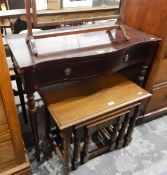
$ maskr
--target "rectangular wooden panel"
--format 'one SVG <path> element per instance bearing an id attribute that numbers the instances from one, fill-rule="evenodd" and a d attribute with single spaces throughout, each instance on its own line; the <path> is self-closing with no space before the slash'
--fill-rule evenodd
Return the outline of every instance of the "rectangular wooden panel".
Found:
<path id="1" fill-rule="evenodd" d="M 7 122 L 6 124 L 0 125 L 0 134 L 4 134 L 4 132 L 8 131 L 9 128 Z"/>
<path id="2" fill-rule="evenodd" d="M 61 81 L 64 79 L 75 79 L 84 77 L 89 77 L 99 75 L 102 71 L 102 69 L 103 63 L 101 59 L 97 59 L 92 61 L 82 61 L 81 59 L 77 61 L 79 62 L 74 62 L 53 64 L 53 63 L 48 66 L 41 66 L 38 68 L 37 68 L 35 73 L 34 76 L 39 83 L 42 84 L 46 82 L 47 81 L 54 82 L 55 80 L 57 81 Z M 41 76 L 41 75 L 45 75 L 46 76 Z"/>
<path id="3" fill-rule="evenodd" d="M 0 94 L 0 128 L 2 124 L 3 125 L 7 123 L 6 115 L 4 109 L 4 105 L 3 105 L 1 93 Z"/>
<path id="4" fill-rule="evenodd" d="M 150 57 L 150 53 L 154 51 L 154 46 L 149 43 L 150 44 L 135 45 L 130 48 L 123 49 L 123 50 L 111 56 L 109 54 L 104 60 L 104 70 L 109 72 L 114 70 L 117 71 L 130 66 L 134 65 L 138 63 L 139 64 L 146 61 L 147 60 L 149 62 L 153 61 L 148 57 Z"/>
<path id="5" fill-rule="evenodd" d="M 9 129 L 7 121 L 6 114 L 4 109 L 4 105 L 2 99 L 1 92 L 0 94 L 0 136 L 5 134 L 8 133 L 8 129 Z M 1 142 L 1 137 L 0 140 Z"/>
<path id="6" fill-rule="evenodd" d="M 152 112 L 159 109 L 163 108 L 167 106 L 167 86 L 163 86 L 165 87 L 162 87 L 154 89 L 152 94 L 153 94 L 149 103 L 147 109 L 146 113 Z"/>
<path id="7" fill-rule="evenodd" d="M 161 63 L 158 71 L 156 77 L 155 83 L 153 84 L 158 84 L 163 82 L 167 82 L 167 59 L 163 59 L 162 63 Z"/>
<path id="8" fill-rule="evenodd" d="M 11 136 L 9 132 L 10 131 L 7 131 L 2 134 L 0 134 L 0 144 L 5 142 L 9 140 L 11 140 Z"/>
<path id="9" fill-rule="evenodd" d="M 0 146 L 0 154 L 1 152 L 0 159 L 0 165 L 7 163 L 14 160 L 15 158 L 15 154 L 12 142 L 10 141 L 6 141 L 8 142 L 1 143 Z"/>
<path id="10" fill-rule="evenodd" d="M 167 1 L 165 0 L 150 0 L 152 1 L 144 0 L 123 0 L 121 11 L 121 18 L 123 23 L 136 28 L 144 31 L 150 34 L 156 35 L 160 37 L 163 37 L 165 33 L 167 26 L 166 18 L 167 16 Z"/>
<path id="11" fill-rule="evenodd" d="M 0 51 L 1 49 L 0 56 L 0 63 L 1 61 L 0 68 L 0 174 L 13 174 L 11 173 L 6 173 L 3 171 L 9 170 L 14 167 L 16 167 L 22 164 L 26 161 L 25 158 L 23 141 L 22 141 L 19 123 L 13 93 L 11 84 L 10 79 L 9 72 L 7 64 L 5 52 L 2 40 L 1 33 L 0 36 Z"/>
<path id="12" fill-rule="evenodd" d="M 121 10 L 121 17 L 122 23 L 123 23 L 129 26 L 132 26 L 138 29 L 148 33 L 151 34 L 161 37 L 162 41 L 160 45 L 159 51 L 157 55 L 156 55 L 148 78 L 146 84 L 146 89 L 150 91 L 154 90 L 153 91 L 153 96 L 148 105 L 147 107 L 146 105 L 145 116 L 150 119 L 152 115 L 153 116 L 158 115 L 156 116 L 162 115 L 162 111 L 166 112 L 167 111 L 163 109 L 167 103 L 166 94 L 166 88 L 161 86 L 162 84 L 166 84 L 167 80 L 167 68 L 166 70 L 167 64 L 167 60 L 166 62 L 167 54 L 167 19 L 167 1 L 165 0 L 150 0 L 152 1 L 144 0 L 124 0 L 122 1 Z M 157 89 L 155 90 L 154 86 L 158 86 L 158 84 L 163 88 Z M 152 111 L 155 111 L 153 115 Z M 147 112 L 152 112 L 149 114 Z"/>

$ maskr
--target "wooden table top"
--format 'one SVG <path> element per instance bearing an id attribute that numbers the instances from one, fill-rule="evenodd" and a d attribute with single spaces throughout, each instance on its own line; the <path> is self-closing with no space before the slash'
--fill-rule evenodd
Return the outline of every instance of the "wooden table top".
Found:
<path id="1" fill-rule="evenodd" d="M 92 8 L 69 8 L 57 10 L 42 10 L 38 11 L 38 15 L 41 16 L 56 14 L 60 14 L 77 13 L 79 11 L 83 11 L 88 10 L 86 11 L 92 10 L 97 11 L 99 9 L 107 9 L 114 10 L 119 8 L 119 5 L 113 5 L 111 6 L 100 6 Z M 8 17 L 12 18 L 16 18 L 21 16 L 26 15 L 26 10 L 24 9 L 16 9 L 12 10 L 8 10 L 0 11 L 0 18 L 8 18 Z"/>
<path id="2" fill-rule="evenodd" d="M 100 55 L 118 51 L 135 45 L 150 42 L 156 42 L 161 40 L 156 37 L 127 26 L 124 27 L 130 39 L 129 41 L 125 41 L 124 38 L 119 30 L 112 30 L 111 32 L 114 39 L 112 43 L 106 31 L 94 32 L 82 34 L 78 34 L 65 36 L 55 37 L 51 38 L 37 39 L 35 41 L 38 52 L 39 53 L 37 57 L 32 55 L 30 51 L 26 42 L 26 34 L 12 35 L 7 37 L 7 41 L 10 48 L 15 58 L 17 64 L 19 68 L 23 69 L 27 68 L 31 68 L 35 66 L 40 65 L 43 63 L 55 60 L 59 60 L 62 59 L 68 61 L 68 59 L 73 58 L 84 57 L 94 55 Z M 54 31 L 60 31 L 65 30 L 78 29 L 88 27 L 86 24 L 85 26 L 69 27 L 62 29 L 55 29 Z M 106 23 L 100 23 L 95 26 L 100 26 L 105 25 L 106 27 Z M 45 31 L 45 33 L 49 32 L 53 32 L 53 29 L 48 31 Z M 111 22 L 107 22 L 107 25 L 111 25 Z"/>
<path id="3" fill-rule="evenodd" d="M 79 124 L 83 122 L 98 116 L 104 114 L 133 103 L 148 97 L 152 95 L 125 77 L 118 73 L 115 74 L 108 75 L 81 81 L 77 82 L 72 82 L 68 83 L 58 84 L 41 88 L 40 93 L 46 104 L 54 119 L 57 123 L 60 129 L 62 129 Z"/>
<path id="4" fill-rule="evenodd" d="M 26 14 L 26 10 L 24 9 L 16 9 L 14 10 L 6 10 L 0 11 L 0 18 L 7 18 L 11 17 L 12 18 L 16 18 Z"/>

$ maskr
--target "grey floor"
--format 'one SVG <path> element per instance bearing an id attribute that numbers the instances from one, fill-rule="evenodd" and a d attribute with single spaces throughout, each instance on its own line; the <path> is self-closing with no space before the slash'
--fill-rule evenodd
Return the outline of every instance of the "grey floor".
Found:
<path id="1" fill-rule="evenodd" d="M 91 160 L 87 163 L 79 167 L 79 169 L 70 173 L 70 175 L 167 175 L 167 115 L 161 118 L 135 128 L 133 135 L 133 139 L 129 146 L 123 149 L 110 152 L 98 157 Z M 21 117 L 23 136 L 28 151 L 28 155 L 31 163 L 31 167 L 33 175 L 63 175 L 62 166 L 58 158 L 51 150 L 51 146 L 45 137 L 44 126 L 44 110 L 42 104 L 39 101 L 39 106 L 41 105 L 38 109 L 38 118 L 40 138 L 41 155 L 41 161 L 38 163 L 35 159 L 34 153 L 34 149 L 32 145 L 32 137 L 29 124 L 25 125 Z"/>

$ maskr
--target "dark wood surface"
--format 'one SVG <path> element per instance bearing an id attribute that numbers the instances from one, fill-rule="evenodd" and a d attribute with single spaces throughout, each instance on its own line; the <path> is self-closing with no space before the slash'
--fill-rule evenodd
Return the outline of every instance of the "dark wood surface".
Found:
<path id="1" fill-rule="evenodd" d="M 155 117 L 162 116 L 162 114 L 167 113 L 166 103 L 167 87 L 167 68 L 166 70 L 167 62 L 167 7 L 167 1 L 165 0 L 154 0 L 150 1 L 144 0 L 124 0 L 123 3 L 121 11 L 122 22 L 127 25 L 131 26 L 148 33 L 151 34 L 155 35 L 162 38 L 162 40 L 158 53 L 155 58 L 150 74 L 148 80 L 146 84 L 146 89 L 147 89 L 153 93 L 153 95 L 146 106 L 144 116 L 142 120 L 148 121 Z"/>
<path id="2" fill-rule="evenodd" d="M 103 74 L 116 72 L 125 68 L 134 66 L 135 65 L 141 65 L 141 71 L 136 76 L 137 82 L 142 86 L 150 64 L 151 64 L 160 39 L 129 27 L 125 25 L 125 29 L 130 40 L 126 41 L 120 30 L 111 30 L 112 35 L 106 31 L 66 36 L 55 37 L 53 38 L 37 39 L 35 40 L 38 51 L 38 56 L 33 56 L 26 42 L 26 35 L 14 35 L 7 38 L 7 41 L 14 57 L 14 65 L 16 69 L 16 73 L 21 75 L 22 80 L 27 95 L 30 119 L 34 136 L 36 150 L 39 154 L 38 135 L 36 113 L 34 98 L 34 92 L 41 87 L 51 84 L 60 82 L 76 80 L 92 77 Z M 72 29 L 68 27 L 62 30 L 67 30 Z M 83 28 L 81 26 L 73 28 Z"/>
<path id="3" fill-rule="evenodd" d="M 112 42 L 106 31 L 89 33 L 85 34 L 81 34 L 68 36 L 55 37 L 44 39 L 36 39 L 35 42 L 37 47 L 39 51 L 39 55 L 37 57 L 32 55 L 27 45 L 26 40 L 26 35 L 22 34 L 14 35 L 7 37 L 7 41 L 12 52 L 15 58 L 16 62 L 20 69 L 30 69 L 34 67 L 40 66 L 44 63 L 45 64 L 49 62 L 64 60 L 62 62 L 71 60 L 75 58 L 81 58 L 89 56 L 100 55 L 104 56 L 108 54 L 115 53 L 113 54 L 119 53 L 126 48 L 131 48 L 140 45 L 147 44 L 154 44 L 161 39 L 152 35 L 147 34 L 129 27 L 125 25 L 125 29 L 130 39 L 129 41 L 124 41 L 124 37 L 121 34 L 120 30 L 115 30 L 111 31 L 114 38 Z M 86 26 L 80 26 L 76 27 L 72 27 L 72 29 L 79 29 L 86 28 Z M 71 30 L 71 27 L 68 27 L 63 30 L 66 31 Z M 40 32 L 43 33 L 52 33 L 52 30 L 48 30 L 50 31 Z M 57 29 L 56 31 L 61 31 L 64 29 Z M 146 59 L 141 56 L 140 60 Z M 99 25 L 94 25 L 97 26 Z"/>
<path id="4" fill-rule="evenodd" d="M 151 63 L 152 56 L 155 51 L 158 44 L 159 38 L 155 37 L 139 31 L 133 29 L 126 26 L 125 28 L 128 36 L 130 37 L 130 41 L 124 41 L 124 38 L 119 30 L 115 31 L 115 30 L 112 31 L 112 35 L 117 37 L 112 41 L 111 41 L 108 35 L 105 31 L 103 32 L 97 32 L 85 34 L 80 34 L 76 35 L 66 36 L 35 40 L 36 44 L 39 54 L 37 57 L 32 55 L 28 47 L 25 39 L 25 35 L 15 35 L 8 37 L 7 41 L 12 52 L 15 60 L 15 65 L 24 76 L 25 88 L 26 91 L 33 92 L 38 88 L 45 85 L 67 80 L 71 80 L 89 77 L 98 75 L 107 72 L 113 72 L 118 71 L 126 67 L 145 62 Z M 69 70 L 69 73 L 65 72 Z"/>

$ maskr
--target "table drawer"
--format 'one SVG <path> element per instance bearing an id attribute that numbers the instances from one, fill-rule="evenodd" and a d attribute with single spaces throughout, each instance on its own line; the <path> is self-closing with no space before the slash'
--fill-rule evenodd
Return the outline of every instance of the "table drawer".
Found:
<path id="1" fill-rule="evenodd" d="M 150 53 L 152 46 L 151 44 L 144 44 L 142 45 L 137 45 L 130 48 L 124 49 L 121 51 L 113 53 L 113 55 L 107 55 L 109 56 L 104 59 L 104 70 L 108 72 L 114 72 L 122 69 L 126 67 L 141 63 L 146 61 L 147 59 L 147 62 L 150 62 L 152 57 Z"/>
<path id="2" fill-rule="evenodd" d="M 34 73 L 37 82 L 40 84 L 50 83 L 58 81 L 71 80 L 71 79 L 84 78 L 98 75 L 99 74 L 102 72 L 103 64 L 102 58 L 97 60 L 89 61 L 78 61 L 67 63 L 55 64 L 44 66 L 40 66 L 40 68 L 35 70 L 35 75 Z M 44 76 L 41 76 L 42 75 Z"/>

